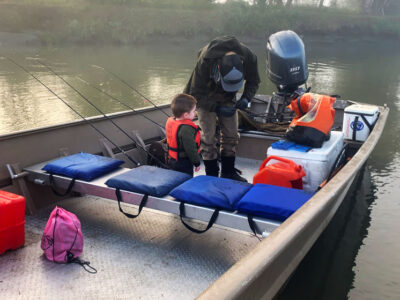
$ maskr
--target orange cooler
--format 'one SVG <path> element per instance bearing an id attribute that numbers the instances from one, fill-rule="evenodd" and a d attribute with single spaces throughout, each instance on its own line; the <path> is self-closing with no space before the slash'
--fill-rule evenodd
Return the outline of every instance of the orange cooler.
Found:
<path id="1" fill-rule="evenodd" d="M 16 249 L 24 245 L 25 241 L 25 198 L 22 196 L 14 194 L 4 191 L 0 190 L 0 255 L 7 250 Z"/>

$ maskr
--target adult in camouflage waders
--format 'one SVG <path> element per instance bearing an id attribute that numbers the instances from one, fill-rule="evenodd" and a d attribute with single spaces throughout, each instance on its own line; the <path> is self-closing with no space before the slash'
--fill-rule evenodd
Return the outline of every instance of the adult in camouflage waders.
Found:
<path id="1" fill-rule="evenodd" d="M 217 123 L 220 127 L 220 133 L 221 177 L 243 181 L 247 181 L 235 171 L 235 163 L 236 147 L 239 141 L 237 108 L 244 110 L 257 91 L 260 81 L 257 65 L 257 57 L 248 47 L 238 41 L 234 36 L 223 36 L 213 40 L 199 51 L 197 62 L 184 92 L 195 97 L 198 102 L 197 110 L 201 132 L 201 151 L 207 176 L 219 176 L 217 141 L 215 137 Z M 236 102 L 236 94 L 242 87 L 245 81 L 243 96 Z"/>

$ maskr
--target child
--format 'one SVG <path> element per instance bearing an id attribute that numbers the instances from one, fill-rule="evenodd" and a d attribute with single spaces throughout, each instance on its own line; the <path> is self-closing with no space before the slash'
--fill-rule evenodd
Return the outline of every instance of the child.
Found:
<path id="1" fill-rule="evenodd" d="M 185 94 L 178 94 L 173 98 L 171 105 L 172 112 L 174 117 L 170 117 L 167 121 L 166 126 L 166 133 L 167 139 L 169 160 L 168 161 L 170 168 L 177 171 L 186 173 L 193 176 L 193 165 L 197 173 L 200 169 L 200 128 L 192 122 L 195 113 L 197 100 L 193 96 Z"/>

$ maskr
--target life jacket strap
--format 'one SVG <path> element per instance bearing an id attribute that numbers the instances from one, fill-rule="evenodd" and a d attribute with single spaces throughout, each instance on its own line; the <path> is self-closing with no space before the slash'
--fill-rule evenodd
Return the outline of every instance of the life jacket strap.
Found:
<path id="1" fill-rule="evenodd" d="M 297 99 L 297 104 L 299 111 L 301 115 L 304 115 L 304 112 L 301 107 L 301 100 L 300 102 L 301 98 L 300 95 Z"/>
<path id="2" fill-rule="evenodd" d="M 168 144 L 168 150 L 174 151 L 175 152 L 179 152 L 179 149 L 174 147 L 170 147 Z"/>

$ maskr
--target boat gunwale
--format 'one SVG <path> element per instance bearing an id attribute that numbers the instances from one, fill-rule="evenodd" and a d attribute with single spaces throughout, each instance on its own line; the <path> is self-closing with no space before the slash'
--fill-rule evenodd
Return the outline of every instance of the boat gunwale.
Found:
<path id="1" fill-rule="evenodd" d="M 0 135 L 0 141 L 24 136 L 43 132 L 52 131 L 63 128 L 78 126 L 87 123 L 87 122 L 94 123 L 100 122 L 105 120 L 108 118 L 112 119 L 126 116 L 135 115 L 139 115 L 148 112 L 159 110 L 168 110 L 170 105 L 168 104 L 165 104 L 155 107 L 154 106 L 138 108 L 134 110 L 129 110 L 110 113 L 105 114 L 105 116 L 99 115 L 89 117 L 85 117 L 85 119 L 78 119 L 62 123 L 30 129 L 18 131 L 13 132 Z"/>
<path id="2" fill-rule="evenodd" d="M 197 299 L 241 299 L 245 298 L 260 299 L 270 299 L 274 297 L 304 257 L 330 221 L 346 194 L 358 172 L 362 167 L 375 147 L 382 134 L 389 112 L 389 108 L 385 106 L 379 106 L 380 114 L 374 128 L 367 139 L 348 163 L 319 191 L 304 205 L 243 258 L 235 264 L 203 292 Z M 300 239 L 311 229 L 311 224 L 321 219 L 318 229 L 314 228 L 312 236 L 305 240 Z M 283 264 L 286 260 L 286 269 L 279 268 L 279 263 Z M 288 250 L 293 252 L 288 254 Z"/>

